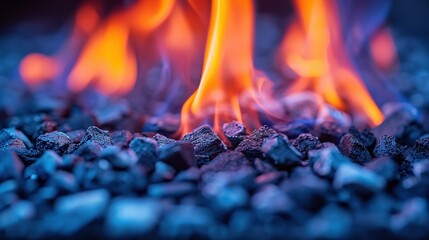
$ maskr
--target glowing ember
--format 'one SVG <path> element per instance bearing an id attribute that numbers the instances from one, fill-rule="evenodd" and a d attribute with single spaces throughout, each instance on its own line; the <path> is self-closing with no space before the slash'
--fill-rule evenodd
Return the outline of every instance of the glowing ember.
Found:
<path id="1" fill-rule="evenodd" d="M 333 1 L 325 0 L 308 0 L 306 1 L 294 0 L 298 16 L 289 28 L 285 36 L 281 47 L 280 60 L 282 64 L 290 67 L 298 76 L 296 82 L 288 89 L 288 93 L 299 92 L 307 90 L 313 91 L 321 95 L 325 101 L 339 109 L 346 111 L 354 115 L 356 121 L 368 123 L 374 125 L 378 124 L 382 121 L 383 117 L 379 109 L 360 80 L 358 76 L 352 68 L 343 43 L 342 39 L 341 27 L 337 7 Z"/>

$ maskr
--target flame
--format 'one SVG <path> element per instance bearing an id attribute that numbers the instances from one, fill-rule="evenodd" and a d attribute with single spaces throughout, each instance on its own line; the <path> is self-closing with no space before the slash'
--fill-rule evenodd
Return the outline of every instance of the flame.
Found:
<path id="1" fill-rule="evenodd" d="M 342 40 L 342 35 L 340 21 L 335 3 L 329 0 L 294 0 L 294 4 L 296 8 L 298 16 L 292 23 L 285 35 L 280 50 L 280 60 L 282 64 L 290 67 L 298 76 L 298 78 L 287 91 L 287 94 L 309 90 L 313 91 L 322 96 L 325 101 L 338 109 L 352 113 L 357 122 L 364 122 L 373 125 L 379 124 L 384 119 L 382 114 L 358 76 L 353 69 Z"/>
<path id="2" fill-rule="evenodd" d="M 60 68 L 55 59 L 42 54 L 34 53 L 28 55 L 21 61 L 20 66 L 20 73 L 23 78 L 27 84 L 31 86 L 38 85 L 42 83 L 50 80 L 54 78 L 59 72 Z"/>
<path id="3" fill-rule="evenodd" d="M 251 95 L 251 101 L 255 101 L 254 81 L 254 70 L 252 60 L 253 54 L 252 50 L 253 44 L 253 24 L 254 20 L 253 11 L 253 0 L 234 1 L 224 0 L 213 0 L 212 3 L 209 33 L 206 45 L 206 49 L 203 70 L 200 82 L 198 88 L 184 104 L 181 113 L 181 134 L 186 133 L 203 123 L 207 121 L 212 123 L 215 131 L 221 132 L 222 123 L 234 120 L 245 123 L 250 129 L 259 126 L 259 120 L 256 111 L 247 105 L 241 102 L 242 96 Z"/>
<path id="4" fill-rule="evenodd" d="M 371 55 L 374 63 L 378 67 L 382 70 L 390 70 L 397 65 L 396 49 L 392 35 L 387 27 L 383 27 L 374 35 L 370 44 Z"/>

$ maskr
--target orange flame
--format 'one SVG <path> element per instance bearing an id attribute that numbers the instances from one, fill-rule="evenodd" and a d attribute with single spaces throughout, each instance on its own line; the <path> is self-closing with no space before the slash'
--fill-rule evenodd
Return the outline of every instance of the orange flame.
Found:
<path id="1" fill-rule="evenodd" d="M 245 104 L 241 103 L 240 97 L 247 94 L 254 96 L 253 86 L 254 70 L 252 61 L 253 29 L 253 0 L 234 1 L 226 0 L 213 0 L 212 4 L 209 33 L 206 45 L 206 50 L 202 75 L 199 87 L 185 103 L 182 109 L 181 118 L 181 134 L 191 131 L 190 130 L 206 121 L 209 116 L 213 116 L 212 123 L 215 130 L 219 132 L 221 129 L 222 123 L 234 120 L 245 123 L 248 127 L 252 128 L 259 125 L 257 113 Z"/>
<path id="2" fill-rule="evenodd" d="M 326 0 L 293 0 L 297 10 L 298 16 L 289 28 L 284 37 L 281 48 L 280 60 L 283 65 L 287 65 L 299 76 L 296 82 L 288 89 L 288 93 L 299 92 L 307 90 L 311 90 L 321 95 L 325 101 L 339 109 L 353 113 L 357 122 L 362 122 L 369 123 L 373 125 L 379 124 L 383 119 L 383 115 L 375 103 L 365 87 L 351 66 L 342 41 L 341 40 L 341 28 L 337 10 L 334 1 Z"/>

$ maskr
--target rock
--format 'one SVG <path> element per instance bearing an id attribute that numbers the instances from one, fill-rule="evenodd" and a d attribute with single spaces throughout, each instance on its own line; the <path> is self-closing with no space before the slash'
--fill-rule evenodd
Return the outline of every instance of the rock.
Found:
<path id="1" fill-rule="evenodd" d="M 152 184 L 148 186 L 148 195 L 152 197 L 159 198 L 175 198 L 182 197 L 186 195 L 194 193 L 197 189 L 195 185 L 193 183 L 185 182 L 170 182 L 168 183 L 160 183 Z"/>
<path id="2" fill-rule="evenodd" d="M 415 160 L 424 159 L 428 159 L 429 157 L 429 137 L 424 137 L 426 138 L 422 138 L 415 141 L 413 148 L 413 156 Z"/>
<path id="3" fill-rule="evenodd" d="M 330 146 L 332 147 L 323 148 L 318 150 L 310 151 L 309 154 L 309 160 L 313 170 L 319 176 L 332 178 L 340 166 L 344 164 L 350 164 L 351 160 L 342 154 L 336 146 Z"/>
<path id="4" fill-rule="evenodd" d="M 339 166 L 339 167 L 335 175 L 333 185 L 336 189 L 349 188 L 356 188 L 356 190 L 361 191 L 368 192 L 366 191 L 372 192 L 381 191 L 384 187 L 386 182 L 382 177 L 358 165 L 352 164 L 343 164 Z"/>
<path id="5" fill-rule="evenodd" d="M 250 163 L 248 159 L 242 153 L 234 151 L 227 151 L 225 152 L 220 154 L 214 159 L 201 167 L 201 171 L 203 172 L 214 171 L 212 172 L 227 171 L 236 171 L 242 168 L 249 167 L 250 167 Z"/>
<path id="6" fill-rule="evenodd" d="M 314 239 L 343 239 L 349 237 L 353 226 L 353 220 L 352 215 L 345 210 L 335 205 L 327 205 L 315 216 L 308 222 L 305 228 L 304 228 L 306 232 L 308 237 Z M 341 221 L 336 221 L 337 219 L 341 219 Z"/>
<path id="7" fill-rule="evenodd" d="M 95 108 L 92 112 L 94 116 L 96 121 L 98 124 L 103 125 L 112 124 L 119 121 L 124 116 L 130 112 L 130 107 L 128 102 L 126 99 L 123 99 L 112 102 L 106 103 L 100 106 L 95 107 Z"/>
<path id="8" fill-rule="evenodd" d="M 174 139 L 171 139 L 165 136 L 160 134 L 156 134 L 153 138 L 158 144 L 158 146 L 161 146 L 169 144 L 176 142 Z"/>
<path id="9" fill-rule="evenodd" d="M 160 182 L 171 181 L 174 177 L 176 172 L 174 168 L 164 162 L 158 161 L 155 165 L 155 171 L 152 173 L 151 178 L 151 182 Z"/>
<path id="10" fill-rule="evenodd" d="M 360 141 L 356 136 L 350 133 L 346 133 L 341 139 L 338 147 L 341 152 L 342 153 L 353 160 L 353 162 L 363 165 L 371 161 L 373 159 L 372 158 L 369 152 L 365 146 Z"/>
<path id="11" fill-rule="evenodd" d="M 254 166 L 256 170 L 260 173 L 267 173 L 277 171 L 274 166 L 273 166 L 269 163 L 265 161 L 263 161 L 258 158 L 257 157 L 254 161 Z"/>
<path id="12" fill-rule="evenodd" d="M 111 133 L 111 136 L 113 145 L 114 145 L 121 148 L 128 146 L 131 141 L 133 137 L 132 133 L 130 131 L 126 130 L 121 130 L 123 131 L 115 131 Z"/>
<path id="13" fill-rule="evenodd" d="M 21 200 L 15 203 L 9 208 L 0 212 L 0 231 L 3 231 L 2 232 L 6 230 L 10 227 L 23 222 L 36 216 L 36 209 L 34 205 L 34 204 L 29 201 L 23 200 Z"/>
<path id="14" fill-rule="evenodd" d="M 8 179 L 19 179 L 24 168 L 24 165 L 21 160 L 16 153 L 10 150 L 0 150 L 0 182 L 1 182 Z"/>
<path id="15" fill-rule="evenodd" d="M 116 146 L 109 146 L 101 151 L 100 156 L 100 158 L 106 159 L 111 164 L 113 168 L 120 170 L 124 170 L 129 168 L 136 164 L 138 160 L 138 158 L 135 152 L 129 149 L 123 150 Z"/>
<path id="16" fill-rule="evenodd" d="M 100 216 L 107 207 L 110 197 L 109 193 L 106 190 L 101 189 L 97 190 L 93 190 L 60 197 L 55 203 L 54 208 L 54 217 L 50 219 L 53 231 L 63 236 L 69 236 L 95 220 Z"/>
<path id="17" fill-rule="evenodd" d="M 159 159 L 164 162 L 168 164 L 174 168 L 178 171 L 181 171 L 198 165 L 195 160 L 195 156 L 194 147 L 192 143 L 184 142 L 175 142 L 168 144 L 164 145 L 159 148 Z"/>
<path id="18" fill-rule="evenodd" d="M 10 150 L 19 153 L 25 152 L 27 149 L 24 142 L 20 139 L 19 138 L 16 138 L 0 143 L 0 150 Z"/>
<path id="19" fill-rule="evenodd" d="M 299 135 L 312 132 L 315 124 L 315 120 L 309 119 L 304 119 L 302 120 L 293 122 L 285 124 L 278 124 L 273 126 L 273 127 L 276 131 L 284 134 L 288 136 L 289 138 L 294 139 L 298 137 Z"/>
<path id="20" fill-rule="evenodd" d="M 308 158 L 308 153 L 309 151 L 318 149 L 322 148 L 322 145 L 319 139 L 309 133 L 303 133 L 298 136 L 292 143 L 295 148 L 302 154 L 304 159 Z"/>
<path id="21" fill-rule="evenodd" d="M 344 128 L 334 122 L 323 122 L 323 123 L 319 125 L 316 131 L 317 131 L 319 135 L 319 139 L 323 142 L 329 142 L 333 143 L 338 144 L 341 138 L 346 132 Z"/>
<path id="22" fill-rule="evenodd" d="M 428 232 L 427 227 L 428 222 L 429 224 L 429 219 L 427 199 L 416 197 L 409 199 L 405 200 L 400 211 L 392 216 L 390 220 L 390 226 L 393 231 L 397 233 L 402 237 L 405 238 L 409 237 L 410 233 L 417 239 L 420 238 L 426 238 Z"/>
<path id="23" fill-rule="evenodd" d="M 195 167 L 191 167 L 186 170 L 179 173 L 178 174 L 175 178 L 175 181 L 183 181 L 198 182 L 201 178 L 201 173 L 199 169 Z"/>
<path id="24" fill-rule="evenodd" d="M 429 180 L 429 160 L 427 159 L 421 161 L 413 163 L 413 172 L 415 176 L 425 181 Z"/>
<path id="25" fill-rule="evenodd" d="M 75 192 L 79 190 L 79 184 L 76 179 L 74 175 L 68 172 L 64 171 L 56 171 L 51 177 L 49 181 L 48 181 L 46 185 L 56 187 L 60 192 L 61 193 L 71 193 Z"/>
<path id="26" fill-rule="evenodd" d="M 151 138 L 145 137 L 138 137 L 133 139 L 130 143 L 130 147 L 136 154 L 138 158 L 138 163 L 143 166 L 144 166 L 147 171 L 152 171 L 158 159 L 158 149 L 156 141 Z"/>
<path id="27" fill-rule="evenodd" d="M 105 229 L 109 236 L 116 238 L 141 237 L 155 229 L 161 216 L 161 206 L 155 199 L 129 198 L 122 197 L 114 200 L 107 211 Z"/>
<path id="28" fill-rule="evenodd" d="M 70 138 L 64 133 L 56 131 L 54 131 L 39 136 L 36 140 L 36 149 L 41 152 L 43 152 L 47 150 L 52 150 L 61 155 L 62 154 L 67 150 L 69 146 L 72 142 Z"/>
<path id="29" fill-rule="evenodd" d="M 71 142 L 76 144 L 80 143 L 80 142 L 85 135 L 86 132 L 83 130 L 76 130 L 72 131 L 66 132 L 66 135 L 70 138 Z"/>
<path id="30" fill-rule="evenodd" d="M 25 169 L 24 173 L 24 177 L 27 179 L 39 179 L 43 181 L 47 180 L 50 176 L 54 174 L 57 168 L 61 165 L 62 159 L 61 157 L 57 155 L 54 151 L 48 150 L 34 163 Z"/>
<path id="31" fill-rule="evenodd" d="M 251 158 L 262 157 L 262 153 L 261 149 L 265 139 L 277 134 L 277 132 L 267 126 L 263 126 L 258 129 L 255 130 L 241 142 L 235 150 L 238 151 L 243 152 L 247 157 Z"/>
<path id="32" fill-rule="evenodd" d="M 232 122 L 223 124 L 223 132 L 225 136 L 229 141 L 233 147 L 234 148 L 238 146 L 240 142 L 244 140 L 247 135 L 247 130 L 244 124 L 234 121 Z"/>
<path id="33" fill-rule="evenodd" d="M 93 161 L 98 158 L 103 148 L 101 145 L 95 142 L 89 141 L 91 142 L 87 142 L 78 146 L 77 149 L 70 151 L 69 153 L 82 157 L 85 161 Z"/>
<path id="34" fill-rule="evenodd" d="M 197 206 L 189 205 L 179 205 L 174 208 L 168 213 L 160 224 L 160 232 L 161 238 L 189 238 L 193 237 L 200 238 L 207 238 L 209 233 L 208 234 L 207 230 L 212 228 L 216 223 L 215 218 L 213 212 L 206 208 Z"/>
<path id="35" fill-rule="evenodd" d="M 293 202 L 278 186 L 269 184 L 254 194 L 251 200 L 252 207 L 256 210 L 266 214 L 267 213 L 287 213 L 294 209 L 295 205 Z"/>
<path id="36" fill-rule="evenodd" d="M 372 171 L 373 172 L 384 178 L 386 181 L 390 181 L 398 179 L 398 169 L 397 165 L 390 157 L 384 156 L 385 157 L 380 157 L 376 158 L 371 162 L 365 165 L 365 168 Z"/>
<path id="37" fill-rule="evenodd" d="M 185 142 L 191 142 L 194 146 L 196 156 L 197 155 L 207 155 L 211 159 L 215 158 L 219 154 L 226 151 L 227 147 L 222 141 L 208 125 L 204 125 L 200 127 L 185 135 L 182 140 Z"/>
<path id="38" fill-rule="evenodd" d="M 105 131 L 98 128 L 94 126 L 92 126 L 87 129 L 85 134 L 80 143 L 80 145 L 93 142 L 98 144 L 103 148 L 107 147 L 112 145 L 112 141 L 109 135 L 108 131 Z"/>
<path id="39" fill-rule="evenodd" d="M 352 126 L 349 130 L 349 133 L 356 137 L 365 147 L 368 151 L 372 152 L 376 144 L 376 140 L 377 140 L 375 136 L 369 129 L 365 129 L 361 131 L 360 131 L 353 127 Z"/>
<path id="40" fill-rule="evenodd" d="M 8 128 L 6 129 L 2 129 L 0 132 L 0 145 L 1 145 L 11 140 L 16 139 L 20 139 L 24 143 L 27 148 L 33 148 L 33 145 L 26 135 L 20 131 L 14 128 Z"/>
<path id="41" fill-rule="evenodd" d="M 276 171 L 274 172 L 270 172 L 262 174 L 255 178 L 255 183 L 262 186 L 262 185 L 271 184 L 277 184 L 283 179 L 284 175 L 283 173 Z"/>
<path id="42" fill-rule="evenodd" d="M 374 149 L 374 153 L 373 153 L 375 157 L 386 156 L 388 156 L 392 158 L 397 161 L 402 159 L 403 155 L 402 146 L 398 144 L 395 137 L 389 136 L 381 136 L 378 143 Z"/>
<path id="43" fill-rule="evenodd" d="M 302 157 L 302 154 L 294 147 L 292 145 L 284 135 L 274 135 L 264 140 L 261 150 L 264 154 L 270 161 L 273 165 L 281 169 L 289 169 L 296 166 L 300 165 Z"/>

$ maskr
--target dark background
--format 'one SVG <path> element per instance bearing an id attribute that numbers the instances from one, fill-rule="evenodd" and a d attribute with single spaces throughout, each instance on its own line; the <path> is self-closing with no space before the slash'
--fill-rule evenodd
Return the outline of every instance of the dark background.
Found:
<path id="1" fill-rule="evenodd" d="M 41 28 L 36 28 L 33 30 L 47 31 L 54 30 L 58 28 L 73 16 L 74 11 L 84 0 L 7 0 L 0 3 L 0 34 L 14 29 L 17 24 L 24 22 L 37 22 Z M 390 24 L 399 29 L 405 34 L 412 35 L 425 38 L 429 36 L 429 23 L 428 19 L 429 7 L 429 1 L 425 0 L 392 0 L 393 2 L 389 18 Z M 289 13 L 291 7 L 289 2 L 282 0 L 257 0 L 257 7 L 259 12 L 268 13 L 281 17 Z M 122 4 L 132 2 L 132 0 L 103 0 L 106 6 L 106 12 Z M 382 1 L 380 0 L 371 0 L 374 1 Z"/>

